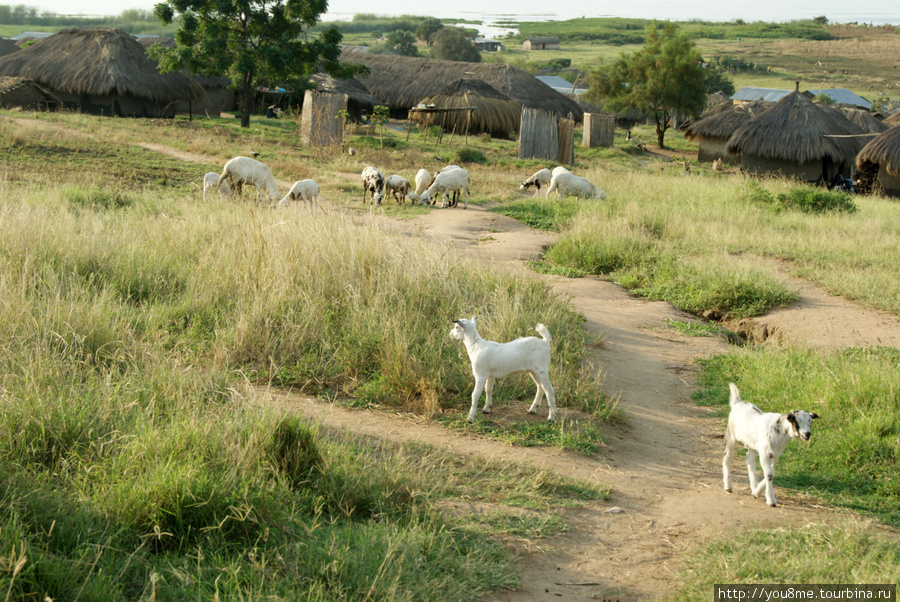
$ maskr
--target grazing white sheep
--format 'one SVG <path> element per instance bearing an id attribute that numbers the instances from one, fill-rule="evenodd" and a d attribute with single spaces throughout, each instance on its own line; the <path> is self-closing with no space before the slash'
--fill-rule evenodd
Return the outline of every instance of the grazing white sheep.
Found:
<path id="1" fill-rule="evenodd" d="M 540 406 L 543 395 L 547 397 L 549 408 L 548 421 L 555 421 L 557 415 L 554 390 L 549 378 L 550 350 L 550 335 L 544 324 L 537 324 L 534 329 L 541 335 L 540 339 L 533 337 L 526 337 L 503 343 L 483 340 L 476 329 L 477 318 L 474 316 L 469 320 L 464 319 L 454 320 L 455 325 L 448 335 L 454 339 L 463 341 L 470 360 L 475 381 L 468 421 L 474 421 L 482 390 L 486 390 L 486 402 L 481 412 L 489 414 L 492 404 L 492 393 L 494 380 L 514 374 L 526 372 L 531 376 L 537 386 L 536 396 L 528 412 L 534 414 Z"/>
<path id="2" fill-rule="evenodd" d="M 563 166 L 556 166 L 558 167 L 554 167 L 551 171 L 551 177 L 559 174 L 566 173 L 572 173 L 572 172 Z"/>
<path id="3" fill-rule="evenodd" d="M 433 203 L 432 198 L 436 192 L 440 192 L 442 196 L 442 203 L 441 208 L 447 207 L 447 202 L 448 192 L 462 190 L 464 194 L 464 208 L 467 208 L 467 201 L 469 193 L 470 179 L 469 172 L 457 166 L 451 166 L 456 168 L 454 169 L 445 168 L 436 174 L 432 183 L 419 197 L 420 204 L 431 202 Z"/>
<path id="4" fill-rule="evenodd" d="M 401 176 L 397 175 L 390 175 L 385 179 L 384 192 L 384 197 L 391 193 L 397 202 L 402 204 L 408 196 L 412 202 L 418 200 L 418 196 L 412 187 L 409 181 Z M 398 198 L 398 192 L 400 196 Z"/>
<path id="5" fill-rule="evenodd" d="M 542 186 L 548 186 L 552 177 L 551 170 L 544 168 L 535 173 L 521 183 L 520 188 L 521 191 L 525 191 L 531 187 L 535 188 L 534 196 L 537 196 Z"/>
<path id="6" fill-rule="evenodd" d="M 415 192 L 417 197 L 421 195 L 424 190 L 427 189 L 431 182 L 431 175 L 427 170 L 423 168 L 418 170 L 415 177 Z"/>
<path id="7" fill-rule="evenodd" d="M 308 202 L 313 211 L 314 217 L 317 213 L 319 191 L 319 186 L 316 181 L 309 179 L 306 179 L 294 182 L 287 194 L 283 197 L 279 203 L 280 207 L 288 206 L 293 201 L 298 200 Z"/>
<path id="8" fill-rule="evenodd" d="M 225 163 L 223 173 L 218 177 L 217 185 L 221 186 L 230 176 L 237 197 L 241 197 L 243 184 L 251 184 L 257 188 L 257 198 L 263 195 L 267 196 L 270 201 L 274 202 L 278 200 L 277 184 L 271 171 L 267 165 L 250 157 L 240 156 L 231 159 Z"/>
<path id="9" fill-rule="evenodd" d="M 231 194 L 231 191 L 227 181 L 223 181 L 221 185 L 218 184 L 220 174 L 213 172 L 209 172 L 204 175 L 203 186 L 203 199 L 205 200 L 208 191 L 214 188 L 218 188 L 220 197 L 230 198 Z"/>
<path id="10" fill-rule="evenodd" d="M 592 184 L 585 178 L 575 175 L 567 171 L 564 173 L 558 173 L 552 176 L 549 187 L 547 189 L 546 198 L 550 199 L 550 194 L 554 191 L 558 191 L 558 200 L 564 196 L 574 196 L 583 199 L 605 199 L 606 196 L 604 192 Z"/>
<path id="11" fill-rule="evenodd" d="M 364 191 L 364 195 L 363 202 L 366 203 L 366 199 L 367 193 L 371 192 L 373 200 L 376 206 L 380 206 L 384 193 L 385 178 L 381 172 L 376 168 L 371 166 L 366 166 L 361 174 Z"/>
<path id="12" fill-rule="evenodd" d="M 791 439 L 798 438 L 807 441 L 811 438 L 810 428 L 812 420 L 820 417 L 816 414 L 796 409 L 788 414 L 764 413 L 753 404 L 741 400 L 739 389 L 734 383 L 730 383 L 730 412 L 725 437 L 725 451 L 723 461 L 723 472 L 724 490 L 732 492 L 732 483 L 730 465 L 736 445 L 740 445 L 748 449 L 746 460 L 752 495 L 756 498 L 764 487 L 767 504 L 772 507 L 776 506 L 773 481 L 775 464 Z M 756 467 L 756 458 L 758 454 L 764 477 L 763 482 L 757 482 Z"/>

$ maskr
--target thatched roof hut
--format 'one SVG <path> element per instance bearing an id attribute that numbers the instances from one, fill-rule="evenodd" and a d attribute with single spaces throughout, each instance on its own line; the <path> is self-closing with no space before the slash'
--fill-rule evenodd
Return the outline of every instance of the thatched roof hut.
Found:
<path id="1" fill-rule="evenodd" d="M 794 91 L 736 130 L 725 146 L 729 153 L 741 153 L 741 170 L 758 173 L 777 173 L 809 181 L 830 180 L 838 173 L 849 178 L 849 169 L 855 157 L 866 141 L 860 128 L 852 123 L 838 110 L 818 105 L 802 93 Z"/>
<path id="2" fill-rule="evenodd" d="M 61 101 L 51 93 L 43 89 L 32 81 L 26 78 L 18 77 L 6 77 L 0 76 L 0 107 L 17 107 L 30 110 L 57 110 L 61 105 Z"/>
<path id="3" fill-rule="evenodd" d="M 410 112 L 410 119 L 426 125 L 440 124 L 445 130 L 473 134 L 485 132 L 496 138 L 506 138 L 518 130 L 521 119 L 522 108 L 520 104 L 495 89 L 482 80 L 474 79 L 461 79 L 433 95 L 422 99 L 420 104 L 437 109 L 462 109 L 466 107 L 474 107 L 473 111 L 463 110 L 456 110 L 449 112 Z"/>
<path id="4" fill-rule="evenodd" d="M 727 142 L 738 129 L 773 105 L 765 101 L 759 100 L 736 105 L 729 103 L 723 103 L 704 113 L 699 120 L 691 122 L 681 129 L 686 139 L 699 141 L 698 161 L 705 162 L 712 162 L 718 159 L 725 161 L 735 161 L 740 156 L 730 153 L 726 148 Z"/>
<path id="5" fill-rule="evenodd" d="M 900 110 L 899 110 L 887 116 L 883 121 L 888 127 L 894 127 L 900 125 Z"/>
<path id="6" fill-rule="evenodd" d="M 866 133 L 874 134 L 883 133 L 891 127 L 876 117 L 868 110 L 847 106 L 843 106 L 838 108 L 841 113 Z"/>
<path id="7" fill-rule="evenodd" d="M 856 156 L 856 166 L 859 174 L 873 174 L 885 193 L 892 196 L 900 196 L 900 127 L 891 127 L 886 131 L 868 142 Z"/>
<path id="8" fill-rule="evenodd" d="M 360 78 L 371 92 L 391 109 L 393 115 L 401 118 L 406 117 L 406 112 L 426 98 L 434 95 L 462 79 L 479 79 L 520 104 L 522 108 L 533 108 L 551 112 L 559 117 L 566 117 L 581 121 L 583 117 L 583 111 L 577 102 L 553 90 L 525 71 L 503 63 L 474 63 L 376 54 L 345 48 L 340 58 L 343 62 L 363 64 L 370 68 L 370 74 Z"/>
<path id="9" fill-rule="evenodd" d="M 84 112 L 123 116 L 174 116 L 174 103 L 184 100 L 203 101 L 204 90 L 189 77 L 181 73 L 160 74 L 154 62 L 147 57 L 141 45 L 130 35 L 119 29 L 99 28 L 69 28 L 36 42 L 30 46 L 0 59 L 0 75 L 26 77 L 58 96 L 67 108 L 77 109 Z"/>
<path id="10" fill-rule="evenodd" d="M 358 122 L 365 121 L 364 116 L 373 114 L 375 105 L 385 105 L 379 99 L 372 95 L 362 82 L 354 78 L 343 79 L 335 78 L 326 73 L 316 73 L 309 78 L 316 86 L 317 91 L 335 94 L 344 94 L 348 95 L 347 110 L 351 120 Z"/>
<path id="11" fill-rule="evenodd" d="M 4 56 L 18 51 L 19 47 L 11 40 L 4 38 L 0 38 L 0 56 Z"/>

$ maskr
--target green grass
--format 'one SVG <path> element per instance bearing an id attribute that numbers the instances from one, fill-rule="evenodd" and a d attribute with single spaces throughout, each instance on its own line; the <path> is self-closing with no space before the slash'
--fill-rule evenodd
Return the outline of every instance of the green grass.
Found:
<path id="1" fill-rule="evenodd" d="M 491 208 L 490 211 L 514 218 L 532 228 L 551 231 L 559 231 L 564 229 L 570 224 L 581 208 L 579 201 L 571 200 L 546 200 L 542 198 L 515 201 Z"/>
<path id="2" fill-rule="evenodd" d="M 464 432 L 472 432 L 483 435 L 514 445 L 526 447 L 537 446 L 546 446 L 575 451 L 589 456 L 599 452 L 604 443 L 601 432 L 592 421 L 565 417 L 553 422 L 542 420 L 538 422 L 530 421 L 510 421 L 485 418 L 476 419 L 475 423 L 468 423 L 463 417 L 457 418 L 438 418 L 439 422 L 450 428 Z"/>
<path id="3" fill-rule="evenodd" d="M 752 402 L 764 411 L 783 412 L 800 409 L 818 413 L 821 418 L 813 423 L 813 436 L 809 445 L 789 445 L 779 461 L 776 473 L 776 487 L 795 489 L 833 505 L 866 515 L 895 526 L 900 525 L 900 509 L 896 504 L 900 489 L 900 351 L 886 348 L 856 349 L 830 353 L 788 349 L 776 351 L 744 348 L 739 352 L 702 360 L 701 389 L 696 396 L 697 401 L 727 410 L 727 384 L 734 381 L 740 388 L 742 398 Z"/>

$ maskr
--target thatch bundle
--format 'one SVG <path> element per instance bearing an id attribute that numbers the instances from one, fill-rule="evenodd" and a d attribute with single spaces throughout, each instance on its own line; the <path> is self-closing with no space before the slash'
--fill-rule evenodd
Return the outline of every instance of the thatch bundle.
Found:
<path id="1" fill-rule="evenodd" d="M 0 77 L 0 107 L 18 107 L 33 110 L 57 109 L 61 104 L 59 99 L 27 78 L 17 77 Z"/>
<path id="2" fill-rule="evenodd" d="M 19 50 L 19 47 L 12 41 L 8 39 L 4 38 L 0 38 L 0 56 L 4 56 L 10 54 Z"/>
<path id="3" fill-rule="evenodd" d="M 426 125 L 440 124 L 445 130 L 471 134 L 486 132 L 493 137 L 504 138 L 517 131 L 520 125 L 522 109 L 520 104 L 495 89 L 482 80 L 474 79 L 461 79 L 433 95 L 422 99 L 420 103 L 429 107 L 433 105 L 435 109 L 452 109 L 444 112 L 410 112 L 410 119 Z M 474 110 L 451 110 L 474 107 Z"/>
<path id="4" fill-rule="evenodd" d="M 107 97 L 143 99 L 160 106 L 182 100 L 203 100 L 204 90 L 190 78 L 182 73 L 159 74 L 155 63 L 147 57 L 142 46 L 130 35 L 119 29 L 99 28 L 68 28 L 46 38 L 40 39 L 30 46 L 0 59 L 0 75 L 28 77 L 40 85 L 61 95 L 65 94 L 78 99 L 82 97 Z"/>
<path id="5" fill-rule="evenodd" d="M 374 54 L 356 49 L 344 49 L 341 56 L 342 62 L 364 64 L 370 68 L 370 75 L 361 78 L 368 89 L 396 114 L 407 111 L 428 97 L 435 95 L 460 80 L 469 78 L 482 80 L 498 91 L 519 103 L 524 108 L 533 108 L 552 112 L 559 117 L 571 117 L 578 121 L 582 120 L 583 112 L 577 102 L 553 90 L 523 70 L 502 63 L 476 63 Z"/>
<path id="6" fill-rule="evenodd" d="M 894 177 L 900 177 L 900 128 L 893 127 L 868 142 L 857 155 L 856 164 L 858 169 L 863 170 L 868 164 L 879 165 Z"/>
<path id="7" fill-rule="evenodd" d="M 867 110 L 854 107 L 843 106 L 838 108 L 848 119 L 862 130 L 867 133 L 875 134 L 884 132 L 888 130 L 890 126 L 885 124 L 882 120 L 880 120 Z"/>
<path id="8" fill-rule="evenodd" d="M 851 162 L 865 143 L 862 130 L 847 119 L 840 111 L 818 105 L 802 93 L 795 91 L 782 98 L 768 109 L 736 130 L 725 146 L 730 153 L 741 153 L 744 158 L 750 155 L 763 159 L 789 162 L 801 164 L 827 159 L 836 164 Z"/>
<path id="9" fill-rule="evenodd" d="M 705 137 L 727 140 L 741 127 L 773 105 L 764 101 L 753 101 L 736 105 L 728 103 L 720 104 L 703 114 L 699 120 L 691 122 L 680 129 L 689 140 Z"/>
<path id="10" fill-rule="evenodd" d="M 364 84 L 355 78 L 341 79 L 335 78 L 326 73 L 316 73 L 309 78 L 316 86 L 317 91 L 347 96 L 348 100 L 346 109 L 353 121 L 361 121 L 364 114 L 371 115 L 375 106 L 384 104 L 370 93 Z"/>
<path id="11" fill-rule="evenodd" d="M 895 127 L 900 125 L 900 111 L 896 111 L 884 119 L 883 122 L 885 124 L 889 127 Z"/>

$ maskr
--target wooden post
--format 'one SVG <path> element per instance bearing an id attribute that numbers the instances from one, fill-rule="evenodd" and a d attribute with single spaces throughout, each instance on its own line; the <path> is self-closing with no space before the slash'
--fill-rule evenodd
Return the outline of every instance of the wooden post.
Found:
<path id="1" fill-rule="evenodd" d="M 531 108 L 523 108 L 520 124 L 519 155 L 520 159 L 536 158 L 557 161 L 559 153 L 559 131 L 556 115 L 550 112 Z"/>
<path id="2" fill-rule="evenodd" d="M 558 126 L 558 143 L 559 147 L 558 156 L 558 162 L 566 165 L 570 165 L 574 164 L 574 133 L 575 123 L 573 119 L 559 119 Z"/>

